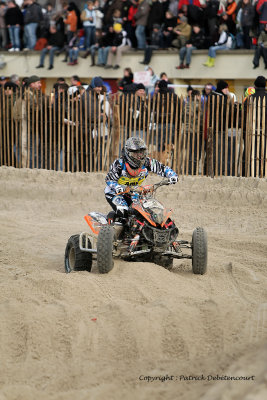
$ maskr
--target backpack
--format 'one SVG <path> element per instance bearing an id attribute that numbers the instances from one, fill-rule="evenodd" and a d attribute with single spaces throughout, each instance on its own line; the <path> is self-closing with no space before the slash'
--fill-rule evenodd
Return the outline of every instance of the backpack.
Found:
<path id="1" fill-rule="evenodd" d="M 228 37 L 231 37 L 232 41 L 231 39 L 231 45 L 230 49 L 236 49 L 237 45 L 237 43 L 235 35 L 232 35 L 234 34 L 228 32 Z"/>

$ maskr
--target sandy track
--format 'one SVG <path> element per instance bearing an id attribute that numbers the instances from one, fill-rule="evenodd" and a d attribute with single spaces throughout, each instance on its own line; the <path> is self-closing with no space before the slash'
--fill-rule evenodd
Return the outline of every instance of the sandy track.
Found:
<path id="1" fill-rule="evenodd" d="M 76 174 L 31 170 L 18 170 L 2 167 L 0 171 L 0 196 L 1 200 L 0 221 L 0 400 L 41 399 L 61 400 L 114 399 L 140 399 L 263 400 L 267 392 L 266 378 L 267 298 L 267 239 L 266 180 L 229 178 L 213 180 L 208 178 L 186 178 L 174 186 L 161 191 L 159 197 L 175 210 L 175 219 L 180 229 L 181 238 L 190 239 L 195 226 L 204 226 L 208 233 L 209 243 L 208 273 L 204 276 L 193 276 L 189 260 L 175 261 L 172 273 L 151 263 L 129 263 L 118 261 L 109 275 L 100 276 L 94 267 L 92 273 L 81 272 L 65 275 L 63 265 L 64 249 L 69 236 L 87 229 L 82 217 L 90 210 L 106 212 L 109 208 L 103 197 L 104 174 Z M 255 381 L 184 381 L 181 375 L 211 375 L 255 375 Z M 175 376 L 172 381 L 146 383 L 140 376 L 166 376 Z M 154 183 L 158 178 L 154 177 L 149 180 Z"/>

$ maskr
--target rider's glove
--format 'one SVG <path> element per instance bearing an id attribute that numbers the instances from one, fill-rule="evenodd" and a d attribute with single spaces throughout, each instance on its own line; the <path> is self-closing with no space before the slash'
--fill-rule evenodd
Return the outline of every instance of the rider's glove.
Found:
<path id="1" fill-rule="evenodd" d="M 119 186 L 116 186 L 115 190 L 116 194 L 120 194 L 124 192 L 124 188 L 122 186 L 118 185 Z"/>
<path id="2" fill-rule="evenodd" d="M 170 184 L 176 184 L 178 181 L 178 176 L 172 176 L 168 178 L 169 185 Z"/>

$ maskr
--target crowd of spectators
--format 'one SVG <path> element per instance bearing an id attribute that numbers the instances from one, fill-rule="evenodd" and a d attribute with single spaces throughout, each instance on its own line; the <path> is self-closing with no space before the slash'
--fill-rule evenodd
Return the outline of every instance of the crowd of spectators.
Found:
<path id="1" fill-rule="evenodd" d="M 177 68 L 181 69 L 190 67 L 192 51 L 196 49 L 209 49 L 209 57 L 205 65 L 209 67 L 213 66 L 217 50 L 236 48 L 255 49 L 254 69 L 258 65 L 261 54 L 267 67 L 265 51 L 266 40 L 264 34 L 267 21 L 267 0 L 106 0 L 99 0 L 84 2 L 79 8 L 74 1 L 60 3 L 60 7 L 55 8 L 52 2 L 43 7 L 33 0 L 25 0 L 20 7 L 12 0 L 0 1 L 0 49 L 12 52 L 24 50 L 42 50 L 40 61 L 38 68 L 43 68 L 45 55 L 49 54 L 49 69 L 53 68 L 55 54 L 65 54 L 63 61 L 72 66 L 78 64 L 79 51 L 85 51 L 83 58 L 91 54 L 91 64 L 108 68 L 119 68 L 120 61 L 122 52 L 130 48 L 144 50 L 144 58 L 140 63 L 149 64 L 154 49 L 175 49 L 179 52 L 180 62 Z"/>
<path id="2" fill-rule="evenodd" d="M 155 140 L 152 144 L 160 154 L 166 150 L 166 143 L 174 144 L 177 137 L 187 131 L 190 136 L 189 157 L 189 174 L 196 174 L 197 160 L 206 156 L 207 127 L 213 125 L 212 121 L 216 121 L 214 128 L 214 154 L 223 152 L 222 158 L 218 157 L 216 163 L 214 157 L 214 169 L 220 169 L 222 159 L 222 169 L 231 175 L 234 169 L 234 158 L 230 157 L 235 151 L 236 140 L 228 139 L 228 160 L 226 166 L 224 157 L 226 138 L 236 137 L 238 129 L 242 130 L 244 149 L 248 147 L 246 132 L 248 98 L 256 99 L 257 110 L 267 110 L 262 100 L 267 101 L 266 80 L 264 76 L 258 76 L 254 83 L 254 87 L 247 88 L 243 103 L 237 102 L 234 94 L 230 92 L 227 81 L 220 80 L 214 85 L 208 81 L 201 91 L 189 85 L 187 89 L 187 96 L 176 95 L 166 73 L 162 72 L 159 78 L 151 71 L 151 78 L 156 78 L 151 96 L 147 96 L 147 88 L 141 83 L 133 83 L 133 75 L 130 68 L 124 69 L 124 77 L 119 83 L 120 95 L 108 96 L 105 83 L 101 77 L 94 77 L 90 83 L 85 83 L 76 75 L 72 76 L 69 86 L 63 78 L 59 78 L 54 85 L 54 94 L 47 96 L 42 93 L 40 77 L 34 75 L 20 80 L 17 75 L 12 75 L 8 81 L 5 77 L 0 77 L 0 101 L 5 110 L 0 113 L 8 118 L 1 123 L 9 125 L 4 131 L 9 138 L 6 143 L 12 143 L 12 120 L 22 121 L 22 106 L 23 98 L 30 102 L 30 111 L 27 117 L 32 121 L 28 125 L 29 129 L 35 128 L 31 133 L 29 147 L 36 150 L 30 153 L 30 167 L 44 168 L 48 155 L 41 152 L 48 146 L 42 133 L 47 129 L 53 129 L 46 137 L 52 139 L 50 148 L 58 149 L 62 144 L 67 142 L 68 125 L 75 125 L 75 139 L 70 148 L 75 156 L 72 160 L 72 170 L 84 170 L 87 161 L 85 150 L 89 145 L 88 154 L 92 154 L 100 149 L 98 141 L 107 142 L 107 138 L 113 123 L 113 104 L 119 104 L 120 126 L 128 137 L 134 132 L 146 141 L 153 136 Z M 67 161 L 66 147 L 48 154 L 54 167 L 61 168 Z M 255 147 L 259 146 L 260 161 L 266 152 L 266 139 L 263 140 L 260 127 L 259 136 L 261 140 Z M 195 140 L 205 143 L 204 149 L 200 145 L 198 154 L 192 149 L 197 148 Z M 8 152 L 10 159 L 18 149 L 10 146 Z M 246 149 L 242 157 L 242 176 L 244 174 Z M 97 138 L 97 144 L 93 143 L 90 137 Z M 94 168 L 101 167 L 95 160 Z M 199 140 L 195 135 L 199 128 Z M 97 158 L 101 164 L 102 155 Z M 267 121 L 267 114 L 262 121 Z M 11 115 L 11 105 L 13 105 L 13 111 Z M 219 133 L 215 134 L 216 129 Z"/>

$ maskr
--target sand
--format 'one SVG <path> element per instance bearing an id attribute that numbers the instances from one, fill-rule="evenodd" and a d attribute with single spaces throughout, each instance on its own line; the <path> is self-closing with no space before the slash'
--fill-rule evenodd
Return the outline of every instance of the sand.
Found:
<path id="1" fill-rule="evenodd" d="M 175 260 L 172 272 L 150 263 L 131 263 L 118 260 L 109 275 L 99 275 L 94 264 L 91 274 L 85 271 L 65 274 L 63 261 L 65 248 L 69 236 L 87 229 L 83 216 L 90 211 L 108 212 L 109 207 L 104 198 L 104 174 L 65 173 L 0 167 L 0 400 L 86 400 L 119 399 L 244 400 L 262 400 L 267 398 L 267 209 L 266 205 L 267 183 L 264 179 L 187 177 L 174 186 L 162 189 L 158 196 L 166 206 L 173 207 L 175 220 L 180 230 L 180 237 L 190 241 L 194 227 L 201 226 L 207 230 L 209 245 L 208 273 L 203 276 L 192 275 L 191 260 Z M 247 377 L 248 380 L 226 380 L 222 377 Z M 158 182 L 159 177 L 149 177 L 150 182 Z"/>

